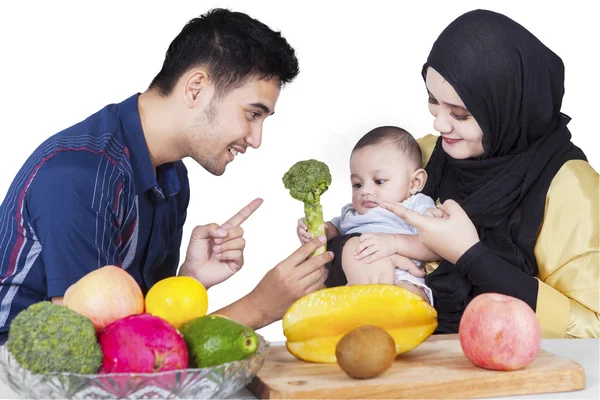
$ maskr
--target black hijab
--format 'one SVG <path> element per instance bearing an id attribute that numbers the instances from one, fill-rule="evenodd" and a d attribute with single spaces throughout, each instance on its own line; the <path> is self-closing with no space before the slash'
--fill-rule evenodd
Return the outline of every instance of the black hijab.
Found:
<path id="1" fill-rule="evenodd" d="M 456 200 L 469 216 L 479 232 L 480 239 L 492 252 L 529 275 L 536 276 L 538 271 L 534 250 L 545 207 L 546 194 L 553 178 L 564 163 L 572 159 L 585 159 L 584 153 L 570 141 L 571 135 L 567 127 L 570 118 L 560 112 L 564 89 L 564 67 L 561 59 L 523 27 L 504 15 L 484 10 L 476 10 L 460 16 L 446 28 L 435 42 L 422 72 L 425 78 L 428 66 L 434 68 L 452 86 L 482 129 L 484 155 L 476 159 L 458 160 L 452 158 L 443 151 L 440 137 L 426 167 L 429 177 L 423 193 L 443 202 L 448 199 Z M 439 321 L 438 332 L 456 332 L 463 310 L 476 292 L 469 282 L 450 262 L 442 261 L 437 269 L 426 277 L 426 281 L 433 291 Z"/>

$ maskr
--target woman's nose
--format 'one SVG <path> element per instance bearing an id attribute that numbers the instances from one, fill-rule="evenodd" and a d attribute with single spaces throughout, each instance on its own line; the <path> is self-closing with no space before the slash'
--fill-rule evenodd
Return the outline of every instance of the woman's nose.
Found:
<path id="1" fill-rule="evenodd" d="M 449 121 L 449 116 L 445 115 L 447 114 L 441 110 L 440 110 L 437 115 L 434 119 L 433 127 L 437 132 L 442 133 L 450 133 L 452 130 L 452 125 L 450 119 Z"/>

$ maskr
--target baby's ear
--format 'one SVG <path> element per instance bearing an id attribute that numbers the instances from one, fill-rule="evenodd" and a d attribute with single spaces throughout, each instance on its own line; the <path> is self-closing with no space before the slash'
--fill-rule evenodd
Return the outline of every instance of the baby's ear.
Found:
<path id="1" fill-rule="evenodd" d="M 416 170 L 411 174 L 410 183 L 410 191 L 411 195 L 421 192 L 424 187 L 427 180 L 427 173 L 424 169 L 420 168 Z"/>

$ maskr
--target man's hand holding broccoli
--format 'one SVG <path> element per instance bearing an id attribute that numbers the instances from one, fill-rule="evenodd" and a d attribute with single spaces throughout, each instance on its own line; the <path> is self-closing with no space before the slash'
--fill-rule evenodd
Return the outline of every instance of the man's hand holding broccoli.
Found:
<path id="1" fill-rule="evenodd" d="M 327 236 L 323 216 L 322 207 L 320 203 L 320 197 L 328 188 L 331 183 L 331 175 L 328 167 L 325 163 L 312 159 L 310 160 L 300 161 L 293 165 L 283 176 L 283 181 L 285 188 L 290 190 L 290 195 L 294 198 L 304 203 L 304 210 L 305 216 L 304 221 L 307 231 L 310 236 L 306 235 L 298 235 L 304 243 L 314 237 Z M 324 253 L 326 250 L 326 243 L 314 252 L 312 256 Z M 305 236 L 308 240 L 304 240 Z"/>

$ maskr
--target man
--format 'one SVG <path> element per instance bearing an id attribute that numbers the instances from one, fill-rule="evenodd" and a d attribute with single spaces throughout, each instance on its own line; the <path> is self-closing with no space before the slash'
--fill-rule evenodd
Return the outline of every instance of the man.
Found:
<path id="1" fill-rule="evenodd" d="M 281 86 L 292 81 L 299 71 L 294 51 L 281 35 L 243 13 L 215 9 L 189 22 L 169 46 L 162 69 L 144 93 L 134 95 L 119 104 L 111 104 L 79 123 L 49 138 L 36 149 L 15 177 L 0 208 L 0 341 L 6 340 L 11 320 L 22 310 L 39 301 L 50 300 L 60 304 L 67 288 L 87 273 L 104 265 L 119 265 L 133 276 L 145 292 L 159 280 L 176 274 L 193 276 L 208 288 L 229 278 L 242 267 L 245 242 L 240 224 L 260 206 L 262 199 L 256 199 L 222 225 L 210 224 L 194 228 L 184 262 L 179 266 L 179 254 L 189 197 L 189 184 L 183 158 L 190 157 L 212 174 L 221 175 L 238 154 L 261 145 L 263 120 L 274 113 Z M 324 265 L 332 259 L 331 252 L 309 259 L 310 254 L 323 243 L 318 238 L 303 246 L 267 273 L 251 293 L 218 312 L 257 329 L 281 318 L 286 309 L 298 298 L 321 287 L 326 277 Z"/>

